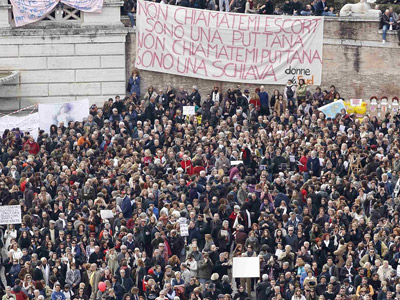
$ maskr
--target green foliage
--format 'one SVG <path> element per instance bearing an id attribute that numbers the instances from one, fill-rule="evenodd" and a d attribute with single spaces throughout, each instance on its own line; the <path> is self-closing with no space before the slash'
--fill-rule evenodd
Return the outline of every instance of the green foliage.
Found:
<path id="1" fill-rule="evenodd" d="M 399 4 L 392 4 L 388 3 L 384 4 L 379 3 L 380 10 L 383 12 L 390 7 L 393 7 L 393 9 L 398 15 L 400 12 L 400 2 L 399 0 Z M 376 2 L 380 2 L 379 0 Z M 382 0 L 380 1 L 384 2 Z"/>

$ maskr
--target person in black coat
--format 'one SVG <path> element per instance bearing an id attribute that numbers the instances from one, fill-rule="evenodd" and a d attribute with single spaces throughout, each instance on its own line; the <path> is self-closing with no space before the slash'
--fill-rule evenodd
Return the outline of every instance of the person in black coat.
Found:
<path id="1" fill-rule="evenodd" d="M 326 0 L 321 0 L 317 2 L 315 6 L 315 15 L 318 16 L 322 16 L 325 11 L 328 11 L 328 4 L 327 6 Z"/>
<path id="2" fill-rule="evenodd" d="M 293 10 L 295 13 L 293 14 L 300 15 L 300 13 L 303 9 L 303 6 L 301 2 L 297 0 L 293 0 L 292 5 Z"/>
<path id="3" fill-rule="evenodd" d="M 292 2 L 290 0 L 286 0 L 283 6 L 283 13 L 286 15 L 292 15 L 293 13 L 293 9 Z"/>
<path id="4" fill-rule="evenodd" d="M 130 293 L 131 290 L 134 285 L 132 278 L 127 274 L 125 269 L 120 269 L 119 274 L 120 272 L 120 278 L 118 281 L 119 285 L 120 284 L 124 291 L 124 293 Z"/>
<path id="5" fill-rule="evenodd" d="M 154 124 L 155 116 L 156 118 L 155 107 L 155 100 L 154 98 L 150 98 L 150 102 L 145 110 L 145 119 L 150 120 L 152 124 Z"/>
<path id="6" fill-rule="evenodd" d="M 99 246 L 95 246 L 95 250 L 89 257 L 89 263 L 95 263 L 100 267 L 103 261 L 104 255 L 100 250 L 100 248 Z"/>
<path id="7" fill-rule="evenodd" d="M 200 106 L 200 102 L 201 98 L 200 93 L 199 94 L 197 86 L 193 86 L 192 88 L 192 92 L 191 93 L 188 97 L 188 101 L 189 101 L 191 105 L 196 105 Z"/>
<path id="8" fill-rule="evenodd" d="M 263 14 L 272 15 L 274 11 L 274 7 L 272 1 L 270 0 L 266 0 L 265 4 L 263 6 L 262 5 L 258 11 L 259 14 Z"/>
<path id="9" fill-rule="evenodd" d="M 39 261 L 38 259 L 37 264 L 33 271 L 32 280 L 37 281 L 37 282 L 44 279 L 42 269 L 41 271 L 41 266 L 42 264 L 40 260 Z"/>
<path id="10" fill-rule="evenodd" d="M 116 300 L 122 300 L 123 298 L 124 293 L 124 289 L 118 281 L 118 275 L 117 277 L 116 275 L 112 277 L 112 287 L 114 291 L 116 296 Z"/>
<path id="11" fill-rule="evenodd" d="M 256 288 L 256 298 L 259 300 L 267 300 L 268 298 L 267 294 L 268 295 L 271 288 L 271 285 L 268 280 L 268 275 L 266 274 L 265 273 L 262 277 L 262 281 L 259 283 L 258 284 Z"/>
<path id="12" fill-rule="evenodd" d="M 170 246 L 171 251 L 171 255 L 176 255 L 179 257 L 184 246 L 184 240 L 182 236 L 177 235 L 175 230 L 172 230 L 169 236 L 167 237 L 168 243 Z"/>
<path id="13" fill-rule="evenodd" d="M 11 198 L 11 195 L 9 191 L 4 182 L 1 182 L 0 185 L 0 205 L 7 205 Z"/>
<path id="14" fill-rule="evenodd" d="M 281 155 L 281 151 L 278 147 L 278 149 L 276 149 L 276 155 L 274 159 L 272 161 L 272 173 L 275 174 L 280 173 L 278 172 L 283 171 L 284 168 L 285 170 L 285 165 L 287 162 L 285 158 Z"/>
<path id="15" fill-rule="evenodd" d="M 243 286 L 240 286 L 237 292 L 234 296 L 233 299 L 236 300 L 236 299 L 245 300 L 249 296 L 247 292 L 245 291 Z"/>
<path id="16" fill-rule="evenodd" d="M 227 259 L 224 254 L 225 253 L 220 253 L 219 258 L 214 267 L 213 273 L 214 272 L 215 272 L 219 274 L 219 278 L 221 278 L 225 275 L 228 275 L 228 269 L 232 267 L 229 263 Z"/>
<path id="17" fill-rule="evenodd" d="M 321 170 L 319 158 L 317 156 L 316 151 L 312 151 L 311 156 L 308 160 L 307 163 L 307 170 L 309 171 L 310 175 L 310 176 L 314 176 L 319 177 L 320 175 L 320 168 Z"/>
<path id="18" fill-rule="evenodd" d="M 216 300 L 218 299 L 218 295 L 221 294 L 221 291 L 217 289 L 216 290 L 215 284 L 211 283 L 208 286 L 208 290 L 204 292 L 204 297 L 211 299 Z"/>

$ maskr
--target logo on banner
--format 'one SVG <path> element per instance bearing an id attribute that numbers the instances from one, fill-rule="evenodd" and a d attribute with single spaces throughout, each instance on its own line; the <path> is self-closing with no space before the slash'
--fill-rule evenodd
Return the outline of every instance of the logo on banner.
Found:
<path id="1" fill-rule="evenodd" d="M 286 69 L 285 70 L 285 74 L 287 74 L 291 76 L 292 77 L 287 80 L 291 80 L 294 84 L 298 83 L 300 79 L 304 79 L 305 84 L 310 85 L 314 85 L 314 76 L 309 68 L 297 68 L 290 66 Z"/>

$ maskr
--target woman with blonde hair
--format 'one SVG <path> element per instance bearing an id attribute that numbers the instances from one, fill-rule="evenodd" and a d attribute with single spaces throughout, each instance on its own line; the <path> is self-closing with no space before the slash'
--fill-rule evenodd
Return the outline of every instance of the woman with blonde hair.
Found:
<path id="1" fill-rule="evenodd" d="M 211 250 L 211 246 L 214 245 L 214 242 L 212 238 L 211 234 L 205 234 L 205 245 L 203 249 L 203 251 L 209 252 Z"/>

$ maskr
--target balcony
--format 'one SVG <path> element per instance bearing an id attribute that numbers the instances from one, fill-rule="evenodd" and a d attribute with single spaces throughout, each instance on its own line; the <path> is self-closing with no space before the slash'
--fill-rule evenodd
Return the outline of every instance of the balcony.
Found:
<path id="1" fill-rule="evenodd" d="M 38 22 L 32 23 L 18 28 L 25 29 L 38 28 L 77 27 L 81 27 L 87 25 L 116 25 L 123 26 L 121 22 L 120 8 L 123 4 L 123 1 L 119 0 L 104 0 L 102 12 L 100 13 L 90 13 L 78 10 L 62 3 L 58 3 L 56 7 L 51 12 Z M 9 0 L 0 0 L 0 28 L 16 28 L 11 4 Z"/>

